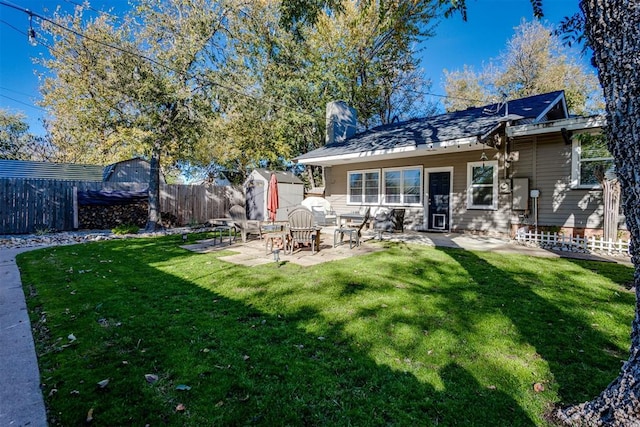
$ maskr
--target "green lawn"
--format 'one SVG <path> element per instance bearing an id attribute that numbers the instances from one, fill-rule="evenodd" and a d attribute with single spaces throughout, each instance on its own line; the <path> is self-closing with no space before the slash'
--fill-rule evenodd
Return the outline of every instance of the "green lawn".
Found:
<path id="1" fill-rule="evenodd" d="M 441 425 L 513 426 L 546 425 L 545 414 L 553 405 L 580 402 L 597 395 L 616 375 L 628 351 L 630 326 L 634 310 L 634 295 L 624 287 L 632 281 L 633 269 L 621 265 L 391 244 L 383 251 L 308 268 L 285 263 L 249 268 L 222 262 L 217 257 L 230 253 L 194 254 L 179 248 L 180 235 L 154 239 L 119 240 L 46 249 L 23 254 L 18 258 L 35 336 L 50 425 L 80 426 L 90 414 L 93 426 L 138 425 L 265 425 L 363 426 L 374 425 L 422 426 Z M 156 382 L 147 381 L 145 374 L 157 375 Z M 104 389 L 96 383 L 108 379 Z"/>

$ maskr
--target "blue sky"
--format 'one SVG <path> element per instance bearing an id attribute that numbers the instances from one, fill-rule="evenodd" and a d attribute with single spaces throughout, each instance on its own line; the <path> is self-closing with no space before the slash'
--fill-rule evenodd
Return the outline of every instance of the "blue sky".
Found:
<path id="1" fill-rule="evenodd" d="M 530 0 L 468 0 L 468 22 L 463 22 L 458 15 L 442 21 L 436 29 L 436 36 L 420 44 L 422 63 L 425 75 L 433 81 L 432 93 L 444 94 L 442 69 L 454 70 L 461 69 L 466 64 L 474 66 L 477 70 L 491 59 L 497 57 L 513 34 L 514 27 L 518 26 L 523 18 L 533 20 Z M 44 133 L 41 122 L 46 113 L 34 104 L 39 97 L 39 84 L 32 58 L 46 54 L 46 48 L 39 46 L 33 47 L 27 42 L 28 18 L 26 14 L 0 4 L 0 108 L 23 113 L 27 118 L 31 132 L 40 135 Z M 79 3 L 83 0 L 1 0 L 48 17 L 59 6 L 66 10 L 72 10 L 74 3 Z M 555 25 L 565 16 L 571 15 L 578 11 L 578 0 L 544 0 L 545 21 Z M 116 10 L 123 10 L 127 0 L 93 0 L 90 5 L 97 10 L 109 10 L 116 5 Z M 38 31 L 38 25 L 34 21 L 34 29 Z"/>

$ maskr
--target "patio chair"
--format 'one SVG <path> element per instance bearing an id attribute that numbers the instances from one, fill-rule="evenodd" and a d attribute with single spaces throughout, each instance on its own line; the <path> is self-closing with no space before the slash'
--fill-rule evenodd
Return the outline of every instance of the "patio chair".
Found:
<path id="1" fill-rule="evenodd" d="M 320 229 L 315 224 L 314 217 L 311 211 L 304 207 L 300 206 L 293 209 L 288 216 L 289 227 L 290 247 L 290 253 L 292 254 L 296 245 L 303 245 L 310 244 L 313 255 L 316 249 L 319 250 L 319 237 Z"/>
<path id="2" fill-rule="evenodd" d="M 321 197 L 306 197 L 301 203 L 301 205 L 309 209 L 313 214 L 316 221 L 317 225 L 321 226 L 334 225 L 336 222 L 337 216 L 328 200 Z"/>
<path id="3" fill-rule="evenodd" d="M 230 208 L 229 213 L 236 227 L 240 230 L 243 243 L 245 243 L 247 239 L 247 234 L 252 233 L 257 234 L 261 240 L 261 236 L 260 221 L 256 220 L 248 220 L 247 217 L 245 207 L 239 205 L 235 205 Z"/>
<path id="4" fill-rule="evenodd" d="M 404 231 L 404 223 L 405 209 L 396 209 L 386 210 L 386 209 L 378 212 L 375 217 L 373 225 L 373 229 L 376 231 L 376 238 L 382 241 L 382 236 L 383 232 L 393 232 L 397 231 L 402 232 Z"/>
<path id="5" fill-rule="evenodd" d="M 361 223 L 348 225 L 342 225 L 334 231 L 334 249 L 338 244 L 343 244 L 343 240 L 345 235 L 349 235 L 349 239 L 350 249 L 351 249 L 355 246 L 360 246 L 361 229 L 369 222 L 371 210 L 369 206 L 365 211 L 363 218 Z"/>

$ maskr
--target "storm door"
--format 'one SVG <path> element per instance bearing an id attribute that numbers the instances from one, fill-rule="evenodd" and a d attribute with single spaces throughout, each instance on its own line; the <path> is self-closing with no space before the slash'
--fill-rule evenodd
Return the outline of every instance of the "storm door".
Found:
<path id="1" fill-rule="evenodd" d="M 427 187 L 428 191 L 427 204 L 425 208 L 426 222 L 427 229 L 431 231 L 450 231 L 450 209 L 451 177 L 452 174 L 450 170 L 439 170 L 437 171 L 427 171 L 426 175 L 428 180 Z"/>

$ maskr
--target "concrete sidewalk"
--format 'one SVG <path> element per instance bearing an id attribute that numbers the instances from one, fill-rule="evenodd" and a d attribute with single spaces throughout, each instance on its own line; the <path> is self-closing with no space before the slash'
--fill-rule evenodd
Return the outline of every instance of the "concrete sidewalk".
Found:
<path id="1" fill-rule="evenodd" d="M 40 377 L 32 333 L 20 276 L 15 260 L 16 254 L 35 248 L 24 248 L 20 249 L 0 249 L 0 426 L 27 426 L 34 427 L 47 426 L 45 406 L 40 386 Z"/>

